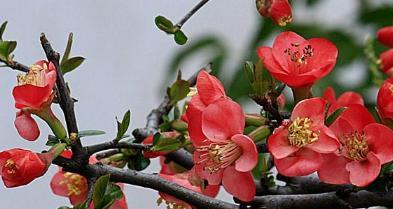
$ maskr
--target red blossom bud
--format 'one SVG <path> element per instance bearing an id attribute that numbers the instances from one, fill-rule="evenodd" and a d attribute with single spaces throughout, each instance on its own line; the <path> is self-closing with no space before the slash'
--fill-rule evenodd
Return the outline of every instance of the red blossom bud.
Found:
<path id="1" fill-rule="evenodd" d="M 262 16 L 267 17 L 271 17 L 276 24 L 280 26 L 285 26 L 292 21 L 292 10 L 291 6 L 288 1 L 289 0 L 256 0 L 256 6 L 258 11 Z"/>
<path id="2" fill-rule="evenodd" d="M 384 122 L 388 122 L 389 120 L 393 119 L 393 78 L 390 78 L 383 83 L 379 90 L 377 98 L 377 106 L 379 115 Z"/>
<path id="3" fill-rule="evenodd" d="M 52 148 L 49 152 L 42 154 L 38 154 L 31 151 L 17 148 L 0 152 L 0 174 L 5 186 L 9 188 L 14 187 L 25 185 L 46 173 L 47 170 L 53 159 L 59 155 L 65 148 L 65 144 L 58 144 Z"/>
<path id="4" fill-rule="evenodd" d="M 380 68 L 384 73 L 390 77 L 393 77 L 393 49 L 390 49 L 380 54 L 380 59 L 381 65 L 380 63 Z"/>
<path id="5" fill-rule="evenodd" d="M 381 43 L 387 46 L 388 47 L 393 47 L 393 26 L 387 26 L 389 27 L 384 27 L 378 30 L 377 33 L 377 37 L 380 43 Z"/>

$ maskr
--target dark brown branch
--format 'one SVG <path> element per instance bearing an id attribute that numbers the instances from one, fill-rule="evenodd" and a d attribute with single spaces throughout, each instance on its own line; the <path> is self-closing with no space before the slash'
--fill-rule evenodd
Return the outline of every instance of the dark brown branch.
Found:
<path id="1" fill-rule="evenodd" d="M 188 19 L 192 16 L 208 2 L 210 0 L 202 0 L 187 13 L 175 26 L 179 28 L 181 28 L 184 24 L 184 23 L 188 21 Z"/>
<path id="2" fill-rule="evenodd" d="M 109 157 L 115 154 L 120 153 L 120 150 L 118 149 L 110 149 L 112 150 L 107 150 L 103 152 L 96 154 L 95 156 L 98 160 Z"/>
<path id="3" fill-rule="evenodd" d="M 57 74 L 56 85 L 58 92 L 58 97 L 60 106 L 64 114 L 68 130 L 69 136 L 72 140 L 72 145 L 71 145 L 73 153 L 73 158 L 78 160 L 84 163 L 87 163 L 87 156 L 84 151 L 81 143 L 78 137 L 77 138 L 78 130 L 77 123 L 75 114 L 74 109 L 74 102 L 72 98 L 68 89 L 61 70 L 59 62 L 60 58 L 60 54 L 53 49 L 50 43 L 46 37 L 44 33 L 42 33 L 40 38 L 42 46 L 44 50 L 48 60 L 55 65 Z"/>
<path id="4" fill-rule="evenodd" d="M 162 122 L 162 116 L 167 115 L 173 107 L 168 96 L 165 96 L 164 99 L 159 106 L 151 111 L 147 117 L 147 122 L 145 127 L 143 128 L 134 129 L 132 133 L 136 141 L 133 142 L 139 143 L 143 141 L 146 137 L 155 133 L 158 131 L 159 126 Z M 196 73 L 188 79 L 190 86 L 194 86 L 196 83 L 196 79 L 198 74 L 201 70 L 205 70 L 209 72 L 211 72 L 211 64 L 208 64 L 207 66 L 201 69 Z"/>
<path id="5" fill-rule="evenodd" d="M 27 72 L 29 71 L 29 67 L 16 61 L 12 61 L 10 62 L 2 62 L 6 65 L 11 68 L 15 70 L 21 71 L 23 72 Z"/>
<path id="6" fill-rule="evenodd" d="M 219 200 L 205 196 L 201 194 L 185 188 L 174 183 L 165 180 L 161 178 L 157 175 L 152 174 L 148 174 L 132 170 L 126 170 L 98 164 L 94 165 L 81 166 L 78 162 L 72 160 L 59 157 L 55 159 L 54 163 L 62 167 L 67 171 L 77 173 L 88 177 L 98 177 L 104 175 L 110 174 L 111 179 L 112 181 L 125 183 L 135 185 L 152 189 L 166 193 L 179 199 L 187 202 L 199 208 L 220 209 L 236 209 L 239 207 L 237 205 L 229 203 Z"/>
<path id="7" fill-rule="evenodd" d="M 372 192 L 363 190 L 358 192 L 352 192 L 343 197 L 339 195 L 335 192 L 331 192 L 319 194 L 312 194 L 290 195 L 272 195 L 257 197 L 254 200 L 252 204 L 252 208 L 286 209 L 313 209 L 318 208 L 318 209 L 353 208 L 365 208 L 373 206 L 380 206 L 393 207 L 393 192 Z"/>
<path id="8" fill-rule="evenodd" d="M 109 141 L 110 142 L 106 142 L 99 144 L 97 144 L 85 147 L 86 149 L 86 151 L 89 156 L 97 152 L 103 151 L 105 150 L 118 148 L 118 149 L 122 148 L 135 149 L 146 150 L 150 149 L 150 146 L 142 144 L 136 143 L 125 142 L 121 142 Z"/>
<path id="9" fill-rule="evenodd" d="M 172 161 L 176 163 L 189 170 L 192 169 L 192 168 L 194 165 L 191 153 L 183 149 L 182 149 L 177 150 L 177 151 L 169 153 L 165 156 L 167 160 Z"/>

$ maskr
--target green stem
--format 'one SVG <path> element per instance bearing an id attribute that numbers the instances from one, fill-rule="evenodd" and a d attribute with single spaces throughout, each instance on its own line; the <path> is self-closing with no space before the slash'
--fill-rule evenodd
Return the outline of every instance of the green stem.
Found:
<path id="1" fill-rule="evenodd" d="M 254 126 L 258 126 L 265 125 L 267 123 L 267 119 L 266 118 L 256 114 L 246 114 L 245 117 L 246 124 L 247 126 L 251 125 Z"/>
<path id="2" fill-rule="evenodd" d="M 307 99 L 312 97 L 311 89 L 311 85 L 307 86 L 304 86 L 296 88 L 292 88 L 293 95 L 294 99 L 294 103 L 295 105 L 302 100 Z"/>
<path id="3" fill-rule="evenodd" d="M 263 126 L 261 126 L 254 130 L 250 133 L 248 135 L 255 143 L 260 141 L 264 139 L 270 135 L 270 130 L 269 126 L 265 125 Z"/>
<path id="4" fill-rule="evenodd" d="M 51 106 L 48 106 L 39 111 L 33 113 L 42 119 L 48 124 L 52 131 L 55 136 L 60 139 L 64 141 L 67 141 L 67 134 L 66 130 L 60 120 L 55 116 L 50 107 Z"/>

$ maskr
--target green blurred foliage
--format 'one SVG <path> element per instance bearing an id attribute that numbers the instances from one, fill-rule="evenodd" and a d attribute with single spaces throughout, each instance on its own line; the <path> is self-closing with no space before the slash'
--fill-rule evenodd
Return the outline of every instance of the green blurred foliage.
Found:
<path id="1" fill-rule="evenodd" d="M 316 95 L 321 95 L 324 89 L 328 86 L 332 86 L 336 91 L 338 96 L 344 91 L 352 90 L 364 94 L 365 91 L 374 86 L 372 75 L 368 69 L 367 57 L 364 52 L 366 40 L 358 40 L 359 34 L 350 28 L 338 27 L 328 27 L 323 24 L 317 22 L 307 23 L 295 20 L 289 26 L 282 28 L 277 26 L 269 19 L 261 17 L 257 27 L 256 33 L 249 39 L 248 49 L 242 60 L 250 60 L 255 63 L 258 59 L 256 52 L 258 47 L 264 45 L 270 45 L 265 41 L 281 31 L 289 30 L 297 33 L 306 38 L 319 37 L 327 38 L 335 44 L 339 50 L 339 57 L 335 68 L 330 75 L 315 84 L 313 90 Z M 173 58 L 167 72 L 168 77 L 166 83 L 170 79 L 186 60 L 191 58 L 197 53 L 206 48 L 213 49 L 215 53 L 211 56 L 211 61 L 213 65 L 213 74 L 220 76 L 221 67 L 227 58 L 226 44 L 221 42 L 219 37 L 207 36 L 199 39 L 192 37 L 189 44 L 176 53 Z M 354 13 L 357 25 L 363 28 L 368 28 L 372 31 L 370 35 L 375 38 L 375 32 L 378 28 L 393 24 L 393 4 L 389 5 L 384 4 L 376 6 L 371 0 L 359 0 L 359 4 Z M 235 100 L 241 102 L 247 99 L 248 95 L 251 91 L 251 87 L 247 78 L 244 72 L 244 63 L 238 63 L 236 67 L 236 72 L 225 85 L 228 94 Z M 366 71 L 366 78 L 351 89 L 339 83 L 337 78 L 344 69 L 356 61 L 364 62 L 363 66 L 358 72 Z M 307 6 L 311 9 L 319 4 L 322 0 L 305 0 Z M 374 40 L 374 47 L 377 55 L 381 52 L 386 49 Z M 365 101 L 371 105 L 376 101 Z M 292 5 L 296 6 L 297 1 L 292 1 Z M 367 34 L 360 34 L 362 38 Z"/>

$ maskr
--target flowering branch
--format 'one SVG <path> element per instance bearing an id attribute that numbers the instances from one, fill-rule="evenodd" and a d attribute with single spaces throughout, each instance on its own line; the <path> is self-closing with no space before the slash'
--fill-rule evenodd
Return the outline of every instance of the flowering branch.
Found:
<path id="1" fill-rule="evenodd" d="M 192 191 L 176 184 L 163 179 L 156 175 L 152 174 L 148 174 L 132 170 L 126 170 L 98 164 L 92 165 L 82 166 L 77 162 L 71 159 L 67 159 L 62 157 L 55 158 L 54 164 L 58 165 L 64 168 L 64 170 L 80 174 L 89 177 L 97 177 L 105 175 L 110 174 L 111 180 L 116 182 L 120 182 L 139 186 L 149 188 L 160 191 L 164 192 L 177 198 L 185 201 L 199 208 L 220 209 L 236 209 L 239 207 L 237 205 L 229 203 L 202 195 L 202 194 Z"/>
<path id="2" fill-rule="evenodd" d="M 121 142 L 109 141 L 110 142 L 106 142 L 89 146 L 85 147 L 87 154 L 90 156 L 95 153 L 98 152 L 110 149 L 114 149 L 118 148 L 118 149 L 122 148 L 135 149 L 146 150 L 150 149 L 150 146 L 142 144 L 136 143 L 125 142 Z"/>
<path id="3" fill-rule="evenodd" d="M 15 70 L 18 70 L 23 72 L 27 72 L 29 71 L 29 67 L 23 64 L 13 60 L 9 62 L 2 62 L 6 64 L 6 66 L 7 66 Z"/>
<path id="4" fill-rule="evenodd" d="M 73 158 L 78 159 L 82 162 L 87 163 L 87 159 L 81 143 L 77 135 L 78 134 L 78 130 L 74 108 L 74 101 L 70 95 L 69 89 L 68 89 L 66 84 L 62 73 L 60 67 L 60 54 L 53 49 L 50 43 L 46 37 L 44 33 L 42 33 L 40 38 L 42 46 L 44 50 L 47 57 L 48 61 L 52 62 L 55 66 L 57 74 L 56 85 L 58 92 L 59 102 L 60 106 L 63 111 L 65 118 L 70 139 L 72 140 L 72 144 Z"/>

